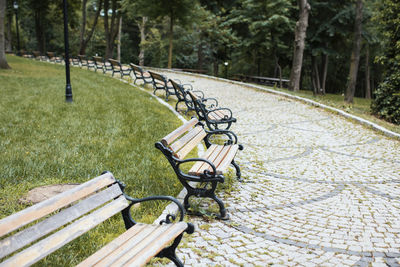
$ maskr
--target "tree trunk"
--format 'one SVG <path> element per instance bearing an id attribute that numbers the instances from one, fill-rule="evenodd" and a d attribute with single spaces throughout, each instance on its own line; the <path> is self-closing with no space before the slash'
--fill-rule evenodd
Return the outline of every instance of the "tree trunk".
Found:
<path id="1" fill-rule="evenodd" d="M 305 44 L 306 33 L 308 25 L 308 21 L 309 13 L 311 8 L 307 0 L 298 0 L 299 10 L 299 15 L 300 13 L 299 19 L 296 23 L 295 34 L 294 49 L 294 53 L 291 72 L 289 86 L 289 90 L 296 91 L 300 90 L 300 81 L 301 71 L 302 67 L 303 55 Z"/>
<path id="2" fill-rule="evenodd" d="M 145 50 L 145 45 L 146 37 L 145 28 L 148 18 L 149 17 L 142 17 L 142 23 L 137 23 L 139 28 L 140 32 L 141 39 L 139 47 L 140 47 L 139 58 L 139 64 L 140 66 L 144 66 Z"/>
<path id="3" fill-rule="evenodd" d="M 35 25 L 35 29 L 37 42 L 37 50 L 39 50 L 43 55 L 46 51 L 46 44 L 45 40 L 46 40 L 44 32 L 44 25 L 43 19 L 45 15 L 41 9 L 36 9 L 34 12 Z"/>
<path id="4" fill-rule="evenodd" d="M 83 0 L 82 3 L 81 11 L 82 13 L 82 18 L 81 22 L 80 35 L 79 41 L 80 45 L 79 53 L 80 55 L 84 55 L 85 53 L 85 49 L 84 44 L 85 40 L 84 37 L 86 29 L 86 17 L 87 19 L 86 13 L 87 15 L 86 10 L 87 0 Z"/>
<path id="5" fill-rule="evenodd" d="M 5 41 L 4 28 L 5 12 L 6 4 L 6 0 L 0 0 L 0 68 L 3 69 L 8 69 L 12 68 L 8 65 L 5 54 Z"/>
<path id="6" fill-rule="evenodd" d="M 357 75 L 358 71 L 360 55 L 361 41 L 362 22 L 362 18 L 363 0 L 357 0 L 356 7 L 356 15 L 354 29 L 354 36 L 353 51 L 352 49 L 350 68 L 349 76 L 345 94 L 345 101 L 348 103 L 353 103 L 353 99 L 354 97 L 357 79 Z"/>
<path id="7" fill-rule="evenodd" d="M 329 58 L 328 54 L 324 54 L 323 58 L 323 62 L 322 79 L 322 85 L 321 83 L 322 89 L 321 87 L 322 92 L 321 92 L 324 96 L 326 93 L 326 83 L 328 68 L 329 62 Z"/>
<path id="8" fill-rule="evenodd" d="M 217 77 L 218 77 L 219 67 L 218 60 L 216 59 L 214 59 L 213 66 L 214 76 Z"/>
<path id="9" fill-rule="evenodd" d="M 106 45 L 105 58 L 112 58 L 115 45 L 115 41 L 118 34 L 119 24 L 119 19 L 121 15 L 121 13 L 116 13 L 117 8 L 117 4 L 116 0 L 112 0 L 112 9 L 111 24 L 109 24 L 108 9 L 109 11 L 109 0 L 105 0 L 104 3 L 104 25 L 106 40 Z"/>
<path id="10" fill-rule="evenodd" d="M 197 68 L 199 69 L 203 69 L 204 54 L 203 53 L 203 41 L 201 36 L 200 35 L 199 45 L 198 43 L 197 60 Z"/>
<path id="11" fill-rule="evenodd" d="M 173 32 L 174 20 L 174 16 L 171 10 L 170 19 L 170 23 L 169 40 L 169 44 L 168 61 L 168 69 L 171 69 L 172 67 L 172 60 L 173 42 Z"/>
<path id="12" fill-rule="evenodd" d="M 366 81 L 365 88 L 365 98 L 367 99 L 371 99 L 371 89 L 370 74 L 369 57 L 369 46 L 367 42 L 366 46 L 365 71 L 365 83 Z"/>
<path id="13" fill-rule="evenodd" d="M 320 80 L 319 76 L 318 61 L 316 56 L 312 56 L 312 73 L 313 87 L 313 91 L 314 95 L 319 95 L 321 90 Z"/>
<path id="14" fill-rule="evenodd" d="M 12 51 L 12 35 L 11 30 L 12 20 L 12 16 L 11 14 L 7 16 L 7 27 L 6 44 L 6 51 Z"/>
<path id="15" fill-rule="evenodd" d="M 122 15 L 119 20 L 118 36 L 117 49 L 117 59 L 120 63 L 121 61 L 121 40 L 122 24 Z"/>
<path id="16" fill-rule="evenodd" d="M 86 4 L 82 4 L 82 17 L 84 17 L 85 16 L 85 19 L 82 18 L 82 22 L 80 36 L 80 43 L 79 54 L 84 55 L 86 54 L 86 49 L 88 44 L 92 37 L 95 30 L 95 28 L 97 24 L 99 15 L 102 8 L 102 0 L 98 0 L 97 8 L 92 28 L 86 38 L 85 37 L 86 26 L 83 26 L 83 24 L 86 25 Z M 88 0 L 84 0 L 85 3 Z M 84 14 L 85 11 L 85 15 Z"/>

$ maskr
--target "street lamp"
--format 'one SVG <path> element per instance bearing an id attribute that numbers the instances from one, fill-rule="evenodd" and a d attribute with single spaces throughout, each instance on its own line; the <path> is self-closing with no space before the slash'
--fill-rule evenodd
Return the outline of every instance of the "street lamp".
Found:
<path id="1" fill-rule="evenodd" d="M 225 79 L 227 79 L 228 75 L 228 67 L 229 63 L 226 61 L 224 62 L 225 68 Z"/>
<path id="2" fill-rule="evenodd" d="M 63 0 L 63 4 L 64 22 L 64 35 L 65 55 L 65 61 L 66 81 L 66 90 L 65 94 L 66 98 L 66 102 L 73 102 L 72 89 L 70 82 L 70 70 L 69 66 L 70 62 L 69 57 L 69 48 L 68 31 L 68 27 L 67 6 L 67 0 Z"/>
<path id="3" fill-rule="evenodd" d="M 19 7 L 17 1 L 14 1 L 13 3 L 13 7 L 15 11 L 16 21 L 16 25 L 17 41 L 17 54 L 19 54 L 20 48 L 20 41 L 19 34 L 18 17 L 18 9 Z"/>

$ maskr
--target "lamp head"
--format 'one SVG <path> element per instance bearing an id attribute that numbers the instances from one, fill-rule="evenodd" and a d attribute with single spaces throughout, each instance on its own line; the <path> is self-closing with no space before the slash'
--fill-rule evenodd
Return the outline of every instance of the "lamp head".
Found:
<path id="1" fill-rule="evenodd" d="M 13 3 L 13 7 L 14 9 L 18 9 L 19 7 L 17 1 L 14 1 Z"/>

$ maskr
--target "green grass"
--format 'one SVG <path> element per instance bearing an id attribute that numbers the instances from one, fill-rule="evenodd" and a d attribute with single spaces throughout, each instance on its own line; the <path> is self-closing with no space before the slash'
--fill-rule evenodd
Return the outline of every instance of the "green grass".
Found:
<path id="1" fill-rule="evenodd" d="M 62 183 L 81 183 L 99 175 L 103 170 L 108 170 L 127 185 L 126 193 L 134 197 L 140 197 L 152 195 L 177 195 L 182 188 L 165 157 L 154 147 L 154 143 L 179 126 L 181 122 L 165 107 L 146 93 L 102 74 L 71 67 L 71 82 L 74 99 L 73 103 L 65 103 L 65 70 L 63 66 L 10 56 L 6 57 L 12 70 L 0 70 L 0 85 L 1 89 L 0 110 L 0 219 L 26 207 L 17 201 L 31 189 L 43 185 Z M 75 264 L 124 231 L 121 218 L 119 214 L 112 219 L 43 261 L 38 265 L 66 266 Z M 160 214 L 165 205 L 157 202 L 150 206 L 146 205 L 135 213 L 136 217 L 149 223 Z"/>
<path id="2" fill-rule="evenodd" d="M 400 133 L 400 125 L 396 125 L 385 121 L 376 117 L 370 113 L 371 100 L 369 99 L 354 97 L 354 104 L 348 104 L 344 102 L 344 96 L 336 94 L 327 94 L 323 96 L 314 96 L 312 91 L 300 90 L 299 92 L 295 92 L 284 89 L 278 88 L 266 87 L 275 90 L 297 96 L 302 97 L 324 104 L 344 111 L 351 114 L 362 118 L 372 122 L 385 128 L 396 133 Z"/>

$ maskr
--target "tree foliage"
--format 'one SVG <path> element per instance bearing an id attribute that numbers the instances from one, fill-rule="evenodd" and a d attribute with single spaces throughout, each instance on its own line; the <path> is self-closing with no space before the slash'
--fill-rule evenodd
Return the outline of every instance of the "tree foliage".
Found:
<path id="1" fill-rule="evenodd" d="M 400 124 L 400 32 L 399 28 L 400 22 L 400 3 L 395 0 L 384 0 L 379 3 L 379 11 L 375 19 L 375 20 L 380 22 L 382 32 L 385 39 L 384 54 L 377 59 L 380 62 L 387 66 L 384 81 L 379 86 L 375 93 L 375 99 L 372 104 L 372 111 L 379 116 L 387 120 L 396 124 Z"/>

